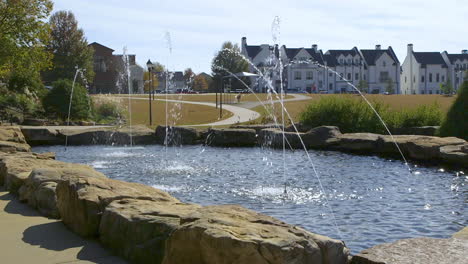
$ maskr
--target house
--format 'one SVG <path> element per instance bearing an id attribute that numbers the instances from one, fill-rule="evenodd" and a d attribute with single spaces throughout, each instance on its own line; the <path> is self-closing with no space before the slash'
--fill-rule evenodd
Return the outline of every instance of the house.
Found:
<path id="1" fill-rule="evenodd" d="M 90 90 L 91 93 L 128 93 L 128 80 L 126 79 L 124 57 L 123 55 L 113 55 L 114 50 L 99 43 L 94 42 L 88 45 L 94 49 L 94 69 L 95 75 L 94 79 L 91 83 Z M 130 74 L 130 85 L 132 85 L 130 92 L 134 93 L 143 93 L 143 68 L 136 64 L 136 55 L 127 55 Z"/>
<path id="2" fill-rule="evenodd" d="M 165 71 L 163 72 L 154 73 L 158 75 L 158 85 L 155 89 L 159 92 L 162 92 L 167 90 L 169 93 L 174 93 L 179 92 L 185 89 L 187 89 L 187 84 L 182 71 L 168 72 Z M 166 84 L 166 75 L 169 75 L 169 80 Z"/>
<path id="3" fill-rule="evenodd" d="M 468 72 L 468 50 L 462 50 L 460 54 L 450 54 L 446 51 L 442 52 L 442 57 L 448 66 L 449 72 L 449 78 L 453 87 L 456 92 L 462 84 L 464 80 L 468 77 L 467 70 Z"/>
<path id="4" fill-rule="evenodd" d="M 352 93 L 356 92 L 354 88 L 348 84 L 350 83 L 357 87 L 361 80 L 367 81 L 368 78 L 363 57 L 357 47 L 355 47 L 349 50 L 329 50 L 324 55 L 325 66 L 329 68 L 328 74 L 326 76 L 326 83 L 328 87 L 328 93 Z"/>
<path id="5" fill-rule="evenodd" d="M 407 55 L 402 65 L 401 84 L 401 93 L 406 94 L 439 94 L 441 84 L 446 84 L 449 77 L 449 68 L 441 53 L 437 52 L 414 52 L 412 43 L 407 45 Z"/>
<path id="6" fill-rule="evenodd" d="M 382 49 L 380 45 L 376 45 L 375 49 L 361 49 L 360 51 L 364 60 L 364 68 L 365 70 L 363 76 L 364 80 L 366 80 L 368 88 L 368 93 L 385 93 L 391 84 L 393 93 L 400 94 L 400 78 L 401 70 L 400 63 L 396 55 L 391 46 L 386 49 Z"/>

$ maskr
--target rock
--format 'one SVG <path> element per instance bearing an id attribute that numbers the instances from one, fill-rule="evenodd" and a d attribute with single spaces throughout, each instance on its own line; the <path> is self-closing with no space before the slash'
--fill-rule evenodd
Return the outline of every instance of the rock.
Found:
<path id="1" fill-rule="evenodd" d="M 310 130 L 303 135 L 302 138 L 307 148 L 322 148 L 337 144 L 340 140 L 341 133 L 338 127 L 332 126 L 320 126 L 322 127 L 317 127 Z"/>
<path id="2" fill-rule="evenodd" d="M 468 167 L 468 154 L 464 149 L 468 144 L 464 144 L 466 145 L 452 145 L 444 146 L 440 148 L 440 159 L 447 163 L 456 165 L 460 165 L 464 167 Z"/>
<path id="3" fill-rule="evenodd" d="M 42 159 L 31 153 L 16 153 L 14 154 L 6 154 L 0 156 L 0 185 L 4 184 L 7 190 L 13 194 L 17 194 L 20 187 L 24 185 L 32 170 L 36 168 L 71 168 L 69 167 L 90 169 L 90 167 L 85 165 L 68 163 L 49 159 Z"/>
<path id="4" fill-rule="evenodd" d="M 409 154 L 410 158 L 421 160 L 431 160 L 439 158 L 440 154 L 440 148 L 446 146 L 462 144 L 467 143 L 464 140 L 453 137 L 447 137 L 443 138 L 439 137 L 419 136 L 421 137 L 415 137 L 407 142 L 405 146 Z"/>
<path id="5" fill-rule="evenodd" d="M 50 159 L 55 160 L 56 156 L 57 155 L 53 152 L 47 152 L 43 153 L 31 153 L 38 159 Z"/>
<path id="6" fill-rule="evenodd" d="M 463 229 L 456 233 L 452 235 L 453 238 L 462 239 L 468 240 L 468 227 L 464 227 Z"/>
<path id="7" fill-rule="evenodd" d="M 162 263 L 167 264 L 192 263 L 196 264 L 225 263 L 235 263 L 242 264 L 253 263 L 260 264 L 299 263 L 310 263 L 333 264 L 347 263 L 349 251 L 342 242 L 308 232 L 298 227 L 291 226 L 271 217 L 257 213 L 236 205 L 205 206 L 180 221 L 182 225 L 171 234 L 166 244 L 164 259 Z"/>
<path id="8" fill-rule="evenodd" d="M 304 133 L 314 128 L 312 126 L 306 125 L 302 123 L 295 123 L 293 127 L 293 125 L 286 127 L 285 131 L 292 132 L 296 132 L 296 128 L 297 130 L 297 132 L 301 132 Z"/>
<path id="9" fill-rule="evenodd" d="M 68 136 L 68 145 L 94 145 L 98 144 L 105 145 L 130 145 L 131 139 L 134 145 L 155 144 L 154 131 L 144 126 L 135 126 L 131 128 L 126 127 L 121 129 L 107 128 L 74 129 L 72 128 L 62 129 L 59 133 L 64 136 Z"/>
<path id="10" fill-rule="evenodd" d="M 32 207 L 39 210 L 38 211 L 42 214 L 48 217 L 55 218 L 59 218 L 60 216 L 57 205 L 56 187 L 58 183 L 64 179 L 75 176 L 84 175 L 88 177 L 106 178 L 103 174 L 98 172 L 91 168 L 79 165 L 77 166 L 71 166 L 64 168 L 45 168 L 33 169 L 26 180 L 24 185 L 21 186 L 19 190 L 19 197 L 20 201 L 27 202 Z"/>
<path id="11" fill-rule="evenodd" d="M 99 238 L 101 242 L 105 246 L 133 263 L 161 263 L 164 256 L 166 242 L 168 238 L 180 225 L 180 219 L 192 213 L 202 207 L 198 205 L 174 203 L 163 203 L 146 200 L 122 199 L 111 203 L 105 208 L 100 224 L 99 231 Z"/>
<path id="12" fill-rule="evenodd" d="M 343 134 L 339 137 L 338 145 L 332 147 L 339 150 L 361 153 L 376 153 L 380 151 L 379 145 L 383 139 L 382 139 L 381 135 L 369 133 L 349 133 Z"/>
<path id="13" fill-rule="evenodd" d="M 45 127 L 23 127 L 21 130 L 24 135 L 26 140 L 29 144 L 33 146 L 44 145 L 58 145 L 65 144 L 65 137 L 58 132 L 57 130 Z"/>
<path id="14" fill-rule="evenodd" d="M 22 125 L 27 126 L 43 126 L 47 125 L 48 121 L 44 119 L 27 118 L 23 120 Z"/>
<path id="15" fill-rule="evenodd" d="M 209 146 L 226 147 L 244 147 L 255 146 L 257 142 L 256 133 L 254 129 L 210 129 L 208 133 L 209 133 L 206 140 L 206 144 Z"/>
<path id="16" fill-rule="evenodd" d="M 200 142 L 201 136 L 199 132 L 195 128 L 179 127 L 171 126 L 167 128 L 167 144 L 170 145 L 180 146 L 181 145 L 191 145 L 196 144 Z M 159 144 L 165 144 L 166 138 L 166 126 L 157 126 L 155 132 L 156 142 Z"/>
<path id="17" fill-rule="evenodd" d="M 17 152 L 31 152 L 31 148 L 28 144 L 24 144 L 7 141 L 0 141 L 0 152 L 12 153 Z"/>
<path id="18" fill-rule="evenodd" d="M 99 226 L 102 214 L 106 206 L 113 201 L 127 198 L 158 201 L 163 202 L 179 203 L 179 201 L 165 192 L 156 189 L 145 185 L 134 183 L 130 183 L 109 179 L 105 179 L 89 177 L 86 174 L 69 177 L 59 182 L 57 186 L 57 206 L 63 222 L 72 230 L 82 236 L 87 237 L 94 237 L 98 235 Z"/>
<path id="19" fill-rule="evenodd" d="M 422 238 L 413 238 L 400 240 L 393 243 L 381 244 L 365 250 L 353 257 L 351 263 L 354 264 L 398 264 L 429 263 L 446 264 L 467 263 L 466 253 L 468 249 L 468 244 L 466 240 L 456 239 L 452 238 L 448 239 Z"/>
<path id="20" fill-rule="evenodd" d="M 262 129 L 281 129 L 282 127 L 282 125 L 270 124 L 258 124 L 256 125 L 235 125 L 230 127 L 230 128 L 235 129 L 253 129 L 255 130 L 258 135 Z"/>
<path id="21" fill-rule="evenodd" d="M 436 133 L 440 126 L 425 126 L 421 127 L 400 128 L 399 128 L 392 130 L 392 134 L 397 135 L 418 135 L 431 136 L 435 136 Z"/>
<path id="22" fill-rule="evenodd" d="M 95 122 L 85 121 L 79 121 L 79 125 L 82 126 L 94 126 L 95 124 Z"/>
<path id="23" fill-rule="evenodd" d="M 12 142 L 14 143 L 27 144 L 26 140 L 21 131 L 18 127 L 6 126 L 0 126 L 0 141 Z"/>
<path id="24" fill-rule="evenodd" d="M 260 131 L 259 138 L 259 144 L 264 147 L 269 147 L 277 149 L 283 149 L 283 131 L 276 129 L 264 129 Z M 284 132 L 285 141 L 284 144 L 287 149 L 302 149 L 303 147 L 299 137 L 303 137 L 304 133 L 299 133 L 299 135 L 294 132 Z"/>

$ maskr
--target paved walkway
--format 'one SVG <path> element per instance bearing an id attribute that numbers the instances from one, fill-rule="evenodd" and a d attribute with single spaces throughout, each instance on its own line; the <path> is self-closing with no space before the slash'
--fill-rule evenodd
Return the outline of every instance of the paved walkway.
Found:
<path id="1" fill-rule="evenodd" d="M 270 104 L 270 101 L 264 101 L 262 102 L 246 102 L 234 105 L 232 104 L 223 104 L 223 109 L 224 109 L 233 113 L 232 117 L 226 119 L 211 123 L 202 124 L 194 125 L 190 125 L 190 127 L 211 126 L 220 126 L 231 125 L 251 121 L 256 119 L 260 117 L 259 113 L 249 109 L 259 106 L 263 104 Z M 178 100 L 167 100 L 167 102 L 181 103 L 186 104 L 203 105 L 205 106 L 216 107 L 216 103 L 202 102 L 198 102 Z M 290 94 L 295 98 L 285 99 L 284 102 L 299 101 L 306 100 L 310 100 L 311 97 L 300 94 Z M 132 97 L 132 100 L 149 100 L 146 98 Z M 154 99 L 156 100 L 165 102 L 165 99 Z M 277 103 L 281 100 L 274 100 L 273 103 Z"/>
<path id="2" fill-rule="evenodd" d="M 37 212 L 28 206 L 19 202 L 16 198 L 4 191 L 3 186 L 0 191 L 0 263 L 7 264 L 25 263 L 44 264 L 62 263 L 85 264 L 97 263 L 98 264 L 123 264 L 128 263 L 117 257 L 113 256 L 96 242 L 84 239 L 68 230 L 60 221 L 48 219 L 39 215 Z"/>

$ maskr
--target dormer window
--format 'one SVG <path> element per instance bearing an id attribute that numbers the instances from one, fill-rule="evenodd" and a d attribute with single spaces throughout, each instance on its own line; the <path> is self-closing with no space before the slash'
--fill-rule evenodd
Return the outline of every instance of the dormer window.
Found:
<path id="1" fill-rule="evenodd" d="M 341 58 L 340 60 L 340 64 L 344 64 L 344 59 Z"/>
<path id="2" fill-rule="evenodd" d="M 386 67 L 386 61 L 383 61 L 382 65 L 384 66 L 382 67 Z"/>

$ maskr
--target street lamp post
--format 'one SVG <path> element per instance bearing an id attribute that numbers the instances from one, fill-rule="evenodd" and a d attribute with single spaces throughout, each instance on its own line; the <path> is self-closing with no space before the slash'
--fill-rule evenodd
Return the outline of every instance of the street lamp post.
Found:
<path id="1" fill-rule="evenodd" d="M 147 66 L 149 74 L 149 85 L 148 89 L 149 99 L 149 116 L 150 126 L 152 126 L 152 102 L 151 95 L 153 82 L 152 77 L 152 73 L 153 65 L 151 61 L 149 60 L 148 59 Z"/>

